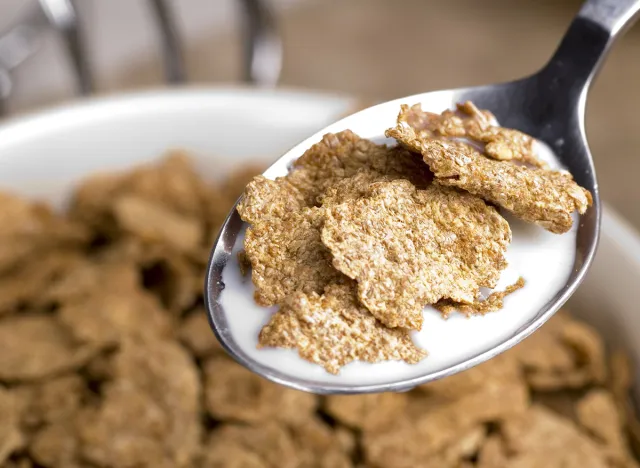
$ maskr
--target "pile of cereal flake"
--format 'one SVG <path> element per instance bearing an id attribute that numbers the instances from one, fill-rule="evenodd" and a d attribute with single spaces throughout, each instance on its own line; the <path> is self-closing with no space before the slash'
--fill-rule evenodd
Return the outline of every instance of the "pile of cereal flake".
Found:
<path id="1" fill-rule="evenodd" d="M 326 135 L 294 162 L 289 174 L 272 181 L 260 175 L 250 182 L 237 209 L 243 220 L 249 224 L 241 260 L 251 266 L 257 304 L 280 307 L 259 335 L 259 347 L 296 348 L 300 356 L 336 375 L 341 367 L 355 360 L 370 362 L 399 359 L 414 365 L 427 355 L 411 341 L 410 332 L 422 328 L 424 307 L 431 304 L 445 316 L 456 310 L 468 315 L 483 314 L 503 308 L 503 297 L 524 286 L 523 277 L 503 291 L 495 291 L 482 300 L 481 288 L 495 288 L 506 265 L 505 253 L 511 241 L 511 228 L 498 209 L 508 210 L 516 217 L 559 234 L 571 230 L 574 211 L 583 214 L 592 203 L 591 194 L 576 183 L 567 171 L 553 171 L 536 156 L 533 138 L 521 132 L 497 126 L 495 116 L 467 102 L 440 114 L 425 112 L 418 106 L 402 106 L 396 127 L 385 133 L 399 142 L 397 146 L 378 145 L 349 131 Z"/>
<path id="2" fill-rule="evenodd" d="M 532 337 L 499 357 L 463 373 L 404 393 L 320 397 L 275 385 L 241 367 L 225 354 L 209 327 L 203 307 L 202 277 L 212 239 L 243 187 L 262 168 L 246 167 L 219 185 L 204 184 L 183 155 L 172 155 L 157 165 L 141 167 L 129 173 L 96 175 L 79 184 L 67 215 L 58 215 L 46 206 L 6 194 L 0 194 L 0 468 L 395 468 L 427 466 L 442 468 L 560 467 L 603 468 L 638 467 L 631 454 L 640 447 L 640 427 L 628 396 L 633 376 L 629 360 L 620 351 L 606 356 L 602 339 L 594 329 L 561 312 Z M 316 304 L 346 301 L 344 284 L 336 285 L 333 298 L 319 299 Z"/>

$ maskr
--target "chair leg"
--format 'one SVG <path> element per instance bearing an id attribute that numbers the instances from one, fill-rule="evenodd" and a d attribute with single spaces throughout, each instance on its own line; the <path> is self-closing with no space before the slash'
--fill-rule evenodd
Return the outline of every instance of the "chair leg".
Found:
<path id="1" fill-rule="evenodd" d="M 243 81 L 260 86 L 275 86 L 280 76 L 282 64 L 282 43 L 278 33 L 274 16 L 270 9 L 267 0 L 241 0 L 241 5 L 243 10 L 245 55 L 243 65 Z"/>
<path id="2" fill-rule="evenodd" d="M 179 34 L 170 8 L 165 0 L 151 0 L 151 6 L 154 12 L 158 28 L 160 33 L 165 76 L 167 82 L 174 84 L 184 83 L 187 80 L 186 71 L 181 47 Z"/>
<path id="3" fill-rule="evenodd" d="M 72 0 L 39 0 L 42 9 L 50 23 L 58 32 L 63 40 L 76 75 L 79 90 L 81 94 L 86 95 L 92 93 L 94 89 L 94 85 L 87 55 L 86 46 L 79 25 L 77 11 Z"/>

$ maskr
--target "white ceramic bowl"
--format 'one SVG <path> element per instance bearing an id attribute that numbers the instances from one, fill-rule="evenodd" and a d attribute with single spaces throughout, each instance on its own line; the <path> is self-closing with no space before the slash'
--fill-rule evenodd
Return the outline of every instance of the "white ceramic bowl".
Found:
<path id="1" fill-rule="evenodd" d="M 262 91 L 239 88 L 213 88 L 150 92 L 89 101 L 22 118 L 0 126 L 0 189 L 11 190 L 29 197 L 48 200 L 61 208 L 77 182 L 92 172 L 125 169 L 160 158 L 167 149 L 177 148 L 190 150 L 202 174 L 211 179 L 223 178 L 233 167 L 248 161 L 262 160 L 268 164 L 293 146 L 350 111 L 355 101 L 342 96 L 296 91 Z M 571 309 L 601 330 L 610 343 L 628 348 L 636 360 L 640 363 L 640 308 L 634 304 L 640 304 L 640 237 L 609 208 L 605 207 L 599 252 L 588 277 L 570 303 Z"/>

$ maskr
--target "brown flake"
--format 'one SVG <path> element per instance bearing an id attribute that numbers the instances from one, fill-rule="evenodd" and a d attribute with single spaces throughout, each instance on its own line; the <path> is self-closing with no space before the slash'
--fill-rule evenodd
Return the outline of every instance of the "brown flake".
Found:
<path id="1" fill-rule="evenodd" d="M 91 344 L 98 347 L 102 347 L 116 344 L 127 337 L 147 336 L 164 337 L 171 336 L 172 323 L 169 316 L 163 309 L 155 297 L 143 290 L 133 290 L 128 293 L 96 290 L 93 294 L 88 296 L 81 300 L 69 303 L 61 308 L 59 314 L 60 319 L 71 331 L 78 341 Z"/>
<path id="2" fill-rule="evenodd" d="M 41 253 L 23 262 L 0 277 L 0 316 L 20 309 L 37 307 L 49 305 L 51 299 L 46 292 L 60 277 L 75 269 L 83 260 L 81 253 L 77 250 L 55 249 Z"/>
<path id="3" fill-rule="evenodd" d="M 367 394 L 354 396 L 348 395 L 333 395 L 326 397 L 324 408 L 327 413 L 346 426 L 362 430 L 374 430 L 382 428 L 396 420 L 398 416 L 404 413 L 408 403 L 408 395 L 404 393 L 397 393 L 389 392 L 387 393 Z"/>
<path id="4" fill-rule="evenodd" d="M 328 284 L 341 281 L 344 276 L 332 267 L 330 253 L 322 243 L 320 237 L 320 230 L 324 220 L 322 208 L 309 208 L 298 212 L 293 212 L 276 222 L 265 221 L 255 224 L 247 230 L 244 246 L 252 267 L 252 280 L 256 288 L 255 299 L 258 304 L 265 306 L 279 304 L 287 297 L 297 291 L 308 293 L 321 293 Z"/>
<path id="5" fill-rule="evenodd" d="M 22 407 L 22 425 L 31 428 L 67 420 L 76 414 L 87 397 L 87 389 L 84 379 L 76 374 L 70 374 L 56 377 L 31 385 L 20 386 L 16 390 L 23 400 Z"/>
<path id="6" fill-rule="evenodd" d="M 106 386 L 102 403 L 94 410 L 88 414 L 80 427 L 83 457 L 95 464 L 102 466 L 165 466 L 190 467 L 198 448 L 201 430 L 200 423 L 200 384 L 197 370 L 190 356 L 179 345 L 172 341 L 147 339 L 143 341 L 125 340 L 115 358 L 115 379 Z"/>
<path id="7" fill-rule="evenodd" d="M 323 193 L 341 179 L 351 177 L 359 171 L 364 169 L 394 178 L 405 178 L 409 180 L 415 185 L 421 188 L 429 184 L 432 176 L 429 170 L 412 154 L 400 148 L 389 148 L 361 138 L 351 131 L 347 130 L 336 134 L 326 134 L 321 141 L 310 148 L 298 159 L 294 162 L 292 170 L 287 179 L 303 193 L 309 205 L 315 204 Z"/>
<path id="8" fill-rule="evenodd" d="M 443 406 L 449 405 L 454 399 L 442 394 L 434 392 L 425 391 L 425 386 L 421 386 L 407 393 L 409 398 L 407 404 L 404 417 L 414 418 L 412 417 L 425 414 L 430 414 L 434 411 Z"/>
<path id="9" fill-rule="evenodd" d="M 120 293 L 127 294 L 137 289 L 141 278 L 135 263 L 121 257 L 116 260 L 109 262 L 102 262 L 85 259 L 57 277 L 43 293 L 47 296 L 48 300 L 60 303 L 74 302 L 88 297 L 99 292 L 108 293 Z"/>
<path id="10" fill-rule="evenodd" d="M 560 339 L 561 329 L 572 319 L 561 311 L 555 315 L 541 328 L 509 351 L 520 363 L 526 373 L 535 372 L 560 374 L 570 371 L 576 367 L 575 357 L 571 350 Z"/>
<path id="11" fill-rule="evenodd" d="M 454 441 L 445 447 L 438 457 L 442 459 L 443 463 L 450 466 L 454 466 L 471 457 L 478 452 L 479 448 L 483 445 L 487 436 L 487 431 L 484 425 L 479 424 L 468 429 L 460 433 Z"/>
<path id="12" fill-rule="evenodd" d="M 31 239 L 22 237 L 8 236 L 3 238 L 0 247 L 0 273 L 7 277 L 15 268 L 22 268 L 25 263 L 36 257 L 44 249 L 48 248 L 48 246 L 44 247 L 35 242 Z"/>
<path id="13" fill-rule="evenodd" d="M 66 329 L 54 317 L 47 315 L 19 315 L 6 318 L 0 321 L 0 343 L 2 343 L 2 352 L 0 352 L 0 381 L 27 381 L 40 379 L 66 371 L 76 369 L 87 362 L 95 354 L 95 348 L 88 346 L 82 346 L 77 344 Z"/>
<path id="14" fill-rule="evenodd" d="M 204 392 L 206 409 L 215 419 L 255 423 L 274 419 L 286 422 L 295 422 L 309 418 L 317 406 L 316 396 L 302 392 L 283 388 L 262 378 L 223 356 L 214 356 L 205 362 L 204 367 L 205 383 Z"/>
<path id="15" fill-rule="evenodd" d="M 16 451 L 22 447 L 25 441 L 20 428 L 20 419 L 21 421 L 20 407 L 17 403 L 15 394 L 8 390 L 0 386 L 0 465 L 4 463 L 14 451 Z"/>
<path id="16" fill-rule="evenodd" d="M 96 231 L 110 234 L 115 232 L 115 227 L 110 207 L 115 199 L 122 191 L 121 187 L 125 178 L 123 175 L 112 173 L 98 173 L 87 177 L 81 182 L 74 192 L 71 199 L 69 210 L 71 218 L 78 221 Z"/>
<path id="17" fill-rule="evenodd" d="M 574 320 L 567 323 L 563 328 L 561 334 L 562 341 L 576 353 L 578 365 L 587 373 L 591 383 L 602 384 L 606 381 L 606 360 L 604 344 L 602 338 L 594 328 L 585 323 L 579 322 Z"/>
<path id="18" fill-rule="evenodd" d="M 591 377 L 585 369 L 581 368 L 577 368 L 563 373 L 529 372 L 526 377 L 529 385 L 535 390 L 544 392 L 555 391 L 562 389 L 577 389 L 586 387 L 591 381 Z"/>
<path id="19" fill-rule="evenodd" d="M 339 439 L 339 433 L 333 429 L 316 416 L 299 423 L 294 424 L 290 430 L 300 462 L 298 466 L 306 468 L 352 468 L 351 458 L 348 451 L 343 444 L 344 442 Z"/>
<path id="20" fill-rule="evenodd" d="M 533 404 L 538 404 L 549 409 L 558 414 L 577 423 L 576 410 L 576 404 L 577 400 L 582 394 L 581 390 L 561 389 L 563 390 L 547 391 L 541 390 L 543 391 L 532 390 L 532 400 Z"/>
<path id="21" fill-rule="evenodd" d="M 425 392 L 429 395 L 443 397 L 450 400 L 455 400 L 480 391 L 485 387 L 490 386 L 495 386 L 505 383 L 522 381 L 522 377 L 518 363 L 510 351 L 499 355 L 485 362 L 457 374 L 425 384 L 417 388 L 417 391 Z"/>
<path id="22" fill-rule="evenodd" d="M 66 217 L 55 214 L 49 207 L 41 203 L 34 202 L 0 191 L 0 273 L 5 273 L 17 267 L 21 267 L 23 263 L 51 250 L 66 249 L 85 245 L 90 240 L 89 232 L 82 225 L 69 221 Z"/>
<path id="23" fill-rule="evenodd" d="M 206 185 L 192 164 L 192 160 L 186 153 L 178 151 L 171 151 L 158 163 L 140 167 L 126 174 L 122 190 L 126 193 L 134 195 L 150 201 L 154 201 L 172 211 L 187 216 L 202 216 L 204 208 L 202 204 L 202 193 Z"/>
<path id="24" fill-rule="evenodd" d="M 318 238 L 323 221 L 323 211 L 315 206 L 320 203 L 327 204 L 338 195 L 334 192 L 326 197 L 322 196 L 325 190 L 345 179 L 355 176 L 359 184 L 367 184 L 360 178 L 406 177 L 422 185 L 428 184 L 431 178 L 430 172 L 415 156 L 405 150 L 376 145 L 347 131 L 335 135 L 328 134 L 295 162 L 292 170 L 289 174 L 273 181 L 259 175 L 250 182 L 238 207 L 238 211 L 243 219 L 251 224 L 245 239 L 246 258 L 250 261 L 252 268 L 252 278 L 256 288 L 256 301 L 261 305 L 267 306 L 281 303 L 287 296 L 297 291 L 320 294 L 328 284 L 342 282 L 344 277 L 331 266 L 330 255 Z"/>
<path id="25" fill-rule="evenodd" d="M 529 392 L 524 383 L 518 380 L 505 381 L 496 380 L 486 383 L 480 387 L 475 392 L 471 392 L 456 399 L 427 414 L 420 415 L 416 426 L 423 434 L 438 433 L 438 426 L 443 432 L 429 439 L 435 443 L 439 438 L 446 439 L 453 436 L 459 429 L 469 428 L 478 423 L 501 421 L 512 415 L 524 412 L 529 407 Z M 447 436 L 448 431 L 452 432 Z"/>
<path id="26" fill-rule="evenodd" d="M 295 291 L 321 293 L 327 284 L 342 281 L 342 275 L 331 266 L 330 255 L 318 238 L 323 221 L 323 210 L 311 207 L 319 201 L 324 188 L 351 176 L 364 177 L 380 178 L 381 171 L 391 167 L 396 175 L 403 169 L 412 178 L 428 177 L 428 171 L 425 167 L 415 170 L 419 165 L 414 156 L 405 151 L 392 150 L 373 144 L 350 133 L 336 135 L 327 137 L 298 160 L 292 173 L 273 182 L 259 175 L 247 186 L 243 199 L 238 206 L 238 211 L 244 220 L 252 224 L 246 235 L 245 244 L 246 257 L 252 265 L 252 278 L 256 287 L 256 300 L 259 304 L 267 306 L 281 303 L 283 299 Z M 328 148 L 334 146 L 339 147 L 334 155 Z M 316 184 L 321 184 L 323 188 L 318 189 Z M 329 197 L 335 198 L 335 193 Z"/>
<path id="27" fill-rule="evenodd" d="M 548 326 L 514 348 L 514 352 L 523 365 L 528 383 L 532 388 L 542 391 L 549 391 L 567 388 L 582 388 L 592 383 L 603 383 L 605 376 L 605 362 L 604 345 L 598 334 L 588 325 L 576 321 L 566 316 L 558 315 L 550 321 Z"/>
<path id="28" fill-rule="evenodd" d="M 472 102 L 468 101 L 457 105 L 457 111 L 447 110 L 438 115 L 430 112 L 424 112 L 419 104 L 409 107 L 403 106 L 402 120 L 415 129 L 422 136 L 431 138 L 468 139 L 488 156 L 494 159 L 517 161 L 539 167 L 546 167 L 546 163 L 538 159 L 535 154 L 533 138 L 519 131 L 498 126 L 495 116 L 487 110 L 479 110 Z"/>
<path id="29" fill-rule="evenodd" d="M 307 459 L 303 459 L 301 467 L 302 466 L 306 468 L 353 468 L 353 464 L 350 458 L 346 455 L 338 450 L 330 450 L 324 453 L 319 457 Z"/>
<path id="30" fill-rule="evenodd" d="M 352 176 L 338 181 L 326 190 L 327 191 L 318 198 L 324 208 L 355 200 L 365 196 L 370 192 L 371 185 L 376 182 L 390 181 L 395 179 L 385 175 L 382 175 L 377 172 L 366 169 L 361 169 Z"/>
<path id="31" fill-rule="evenodd" d="M 4 468 L 33 468 L 34 465 L 31 459 L 24 454 L 12 458 L 1 465 Z"/>
<path id="32" fill-rule="evenodd" d="M 223 348 L 211 329 L 204 309 L 198 308 L 187 316 L 182 322 L 178 331 L 178 336 L 181 342 L 198 358 L 203 358 L 215 354 L 224 353 Z"/>
<path id="33" fill-rule="evenodd" d="M 608 387 L 619 405 L 628 399 L 629 392 L 632 387 L 633 377 L 633 367 L 632 360 L 628 353 L 620 349 L 614 349 L 608 359 L 609 375 Z"/>
<path id="34" fill-rule="evenodd" d="M 116 349 L 109 349 L 95 357 L 88 363 L 84 370 L 85 370 L 87 379 L 92 382 L 105 382 L 112 381 L 114 378 L 116 373 L 115 369 L 114 356 L 118 350 Z"/>
<path id="35" fill-rule="evenodd" d="M 479 451 L 477 465 L 478 468 L 505 468 L 509 466 L 507 460 L 507 455 L 502 438 L 498 435 L 494 434 L 487 437 Z"/>
<path id="36" fill-rule="evenodd" d="M 614 453 L 623 454 L 627 454 L 627 445 L 623 429 L 623 425 L 612 394 L 605 390 L 597 389 L 591 391 L 580 400 L 576 405 L 576 411 L 578 422 L 591 434 L 599 441 L 611 449 Z"/>
<path id="37" fill-rule="evenodd" d="M 522 276 L 513 284 L 508 286 L 502 291 L 497 291 L 493 292 L 483 300 L 477 300 L 470 304 L 458 303 L 449 299 L 442 300 L 433 305 L 440 311 L 445 319 L 452 313 L 457 311 L 467 316 L 478 315 L 484 315 L 488 313 L 497 311 L 502 309 L 504 305 L 504 298 L 512 293 L 525 286 L 525 281 Z"/>
<path id="38" fill-rule="evenodd" d="M 301 192 L 289 182 L 287 178 L 280 178 L 274 181 L 266 178 L 260 175 L 255 177 L 247 186 L 242 199 L 238 205 L 237 210 L 243 220 L 251 224 L 259 223 L 271 218 L 281 219 L 290 213 L 298 212 L 307 206 L 306 200 Z"/>
<path id="39" fill-rule="evenodd" d="M 138 266 L 142 271 L 142 275 L 146 288 L 152 291 L 160 300 L 164 307 L 176 316 L 193 305 L 202 293 L 203 281 L 200 276 L 201 270 L 200 266 L 195 264 L 190 258 L 175 251 L 162 244 L 145 245 L 138 259 Z M 208 253 L 204 254 L 208 257 Z"/>
<path id="40" fill-rule="evenodd" d="M 576 184 L 569 173 L 561 171 L 555 171 L 539 168 L 533 169 L 506 161 L 498 161 L 487 158 L 468 145 L 462 143 L 439 141 L 419 134 L 411 127 L 404 122 L 403 114 L 408 111 L 405 105 L 401 112 L 398 125 L 386 132 L 387 136 L 395 138 L 402 144 L 417 152 L 421 153 L 440 184 L 460 188 L 513 212 L 515 216 L 529 222 L 535 223 L 554 233 L 563 233 L 568 231 L 573 224 L 572 213 L 577 210 L 582 215 L 592 203 L 592 198 L 589 192 Z"/>
<path id="41" fill-rule="evenodd" d="M 341 447 L 343 452 L 352 456 L 353 457 L 358 447 L 359 440 L 358 439 L 355 432 L 343 426 L 334 426 L 335 437 L 338 443 Z"/>
<path id="42" fill-rule="evenodd" d="M 128 263 L 136 278 L 135 283 L 140 283 L 153 292 L 167 309 L 177 315 L 194 304 L 202 291 L 203 280 L 200 276 L 206 264 L 204 257 L 208 257 L 208 253 L 202 252 L 198 255 L 181 253 L 167 245 L 159 242 L 148 242 L 136 237 L 122 237 L 107 247 L 99 250 L 96 255 L 96 262 L 109 264 Z"/>
<path id="43" fill-rule="evenodd" d="M 214 435 L 204 446 L 201 466 L 208 468 L 270 468 L 268 464 L 262 460 L 258 454 L 245 450 L 247 449 L 239 444 L 229 445 L 226 440 L 217 438 Z"/>
<path id="44" fill-rule="evenodd" d="M 511 238 L 509 226 L 494 208 L 487 206 L 482 200 L 456 190 L 435 186 L 420 191 L 407 181 L 378 182 L 371 186 L 368 197 L 350 201 L 327 209 L 321 238 L 333 255 L 333 265 L 348 276 L 358 281 L 358 298 L 381 322 L 390 327 L 421 328 L 423 307 L 444 298 L 450 298 L 460 302 L 472 303 L 478 295 L 480 287 L 494 287 L 506 265 L 504 255 Z"/>
<path id="45" fill-rule="evenodd" d="M 421 188 L 426 187 L 432 179 L 432 174 L 417 156 L 400 148 L 388 148 L 383 145 L 377 145 L 347 130 L 336 134 L 328 134 L 319 142 L 306 151 L 294 164 L 290 173 L 273 181 L 261 176 L 255 177 L 245 190 L 243 199 L 238 206 L 238 211 L 245 222 L 253 224 L 272 217 L 281 218 L 288 213 L 299 211 L 303 208 L 317 206 L 325 192 L 340 181 L 354 176 L 360 172 L 388 177 L 392 179 L 405 178 Z"/>
<path id="46" fill-rule="evenodd" d="M 32 457 L 39 465 L 46 466 L 56 466 L 74 468 L 79 468 L 84 465 L 78 461 L 79 452 L 79 441 L 77 435 L 77 422 L 74 417 L 54 422 L 43 427 L 35 433 L 29 447 L 29 452 Z"/>
<path id="47" fill-rule="evenodd" d="M 417 348 L 411 340 L 409 333 L 403 329 L 390 329 L 380 323 L 363 307 L 357 302 L 354 289 L 351 285 L 330 285 L 323 295 L 298 293 L 289 297 L 260 333 L 259 345 L 265 347 L 296 348 L 302 358 L 323 366 L 328 372 L 337 374 L 341 367 L 355 360 L 370 362 L 378 362 L 384 360 L 403 360 L 408 363 L 416 363 L 426 356 L 426 352 Z"/>
<path id="48" fill-rule="evenodd" d="M 46 204 L 39 202 L 32 202 L 24 198 L 4 192 L 0 192 L 0 205 L 2 209 L 0 213 L 0 237 L 4 238 L 19 237 L 29 238 L 31 242 L 37 242 L 46 236 L 56 241 L 68 240 L 87 241 L 87 232 L 82 226 L 69 221 L 64 216 L 58 215 Z"/>
<path id="49" fill-rule="evenodd" d="M 575 467 L 603 468 L 608 466 L 606 454 L 601 450 L 599 446 L 570 421 L 540 406 L 534 406 L 528 411 L 505 420 L 502 429 L 508 450 L 515 455 L 509 459 L 508 467 L 516 467 L 549 466 L 548 461 L 553 460 L 554 466 Z"/>
<path id="50" fill-rule="evenodd" d="M 546 168 L 547 164 L 536 157 L 534 146 L 534 139 L 530 136 L 517 130 L 502 127 L 495 125 L 496 119 L 488 110 L 480 111 L 472 102 L 468 101 L 457 105 L 458 112 L 462 115 L 467 137 L 485 144 L 484 153 L 496 160 L 509 161 L 517 161 L 539 167 Z"/>
<path id="51" fill-rule="evenodd" d="M 635 406 L 632 400 L 630 392 L 632 388 L 634 377 L 633 364 L 630 356 L 625 352 L 619 349 L 613 351 L 609 359 L 609 384 L 608 386 L 615 401 L 619 417 L 627 433 L 629 443 L 633 450 L 636 454 L 640 453 L 640 423 L 636 414 Z"/>
<path id="52" fill-rule="evenodd" d="M 242 461 L 247 467 L 260 466 L 272 468 L 352 468 L 351 460 L 338 444 L 334 431 L 316 418 L 311 418 L 304 422 L 290 427 L 271 421 L 263 421 L 260 426 L 243 426 L 232 424 L 226 424 L 214 431 L 205 446 L 205 466 L 246 466 L 242 464 L 233 465 Z M 232 458 L 219 452 L 235 454 Z M 215 465 L 223 460 L 228 464 Z"/>
<path id="53" fill-rule="evenodd" d="M 297 468 L 299 464 L 298 454 L 291 435 L 283 426 L 271 421 L 266 421 L 259 427 L 251 426 L 225 425 L 212 433 L 206 451 L 214 453 L 214 461 L 217 457 L 214 452 L 225 451 L 229 449 L 247 452 L 256 455 L 256 459 L 262 461 L 267 468 Z M 248 466 L 252 467 L 255 462 L 249 457 Z M 205 454 L 205 462 L 209 456 Z"/>
<path id="54" fill-rule="evenodd" d="M 149 242 L 161 242 L 180 252 L 190 252 L 197 251 L 203 238 L 203 224 L 195 218 L 191 218 L 172 212 L 159 204 L 133 195 L 125 195 L 118 198 L 113 205 L 114 215 L 119 226 L 125 231 Z"/>
<path id="55" fill-rule="evenodd" d="M 441 403 L 428 412 L 414 413 L 408 412 L 401 418 L 381 430 L 364 432 L 363 443 L 366 460 L 376 466 L 394 466 L 403 467 L 418 466 L 428 459 L 439 457 L 445 449 L 455 443 L 461 435 L 482 423 L 501 421 L 512 415 L 524 412 L 528 406 L 528 391 L 522 382 L 495 382 L 458 399 Z"/>
<path id="56" fill-rule="evenodd" d="M 167 211 L 183 217 L 205 219 L 207 215 L 207 187 L 198 175 L 186 154 L 173 151 L 156 164 L 142 165 L 131 171 L 124 173 L 100 173 L 86 178 L 77 189 L 71 201 L 70 213 L 73 218 L 81 221 L 102 234 L 117 234 L 118 230 L 113 218 L 114 202 L 123 196 L 146 201 L 153 204 L 156 211 L 163 213 Z"/>
<path id="57" fill-rule="evenodd" d="M 604 346 L 601 339 L 593 329 L 585 324 L 581 323 L 562 313 L 558 313 L 540 330 L 513 348 L 511 352 L 522 365 L 527 382 L 533 389 L 541 391 L 550 391 L 562 389 L 575 389 L 582 388 L 592 383 L 603 383 L 605 375 Z"/>

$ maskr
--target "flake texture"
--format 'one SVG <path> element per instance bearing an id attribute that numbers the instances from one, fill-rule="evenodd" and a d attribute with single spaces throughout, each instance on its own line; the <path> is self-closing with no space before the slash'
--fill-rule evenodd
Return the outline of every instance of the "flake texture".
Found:
<path id="1" fill-rule="evenodd" d="M 434 173 L 439 184 L 457 187 L 513 212 L 518 218 L 537 224 L 554 233 L 563 233 L 568 231 L 573 223 L 572 214 L 575 210 L 582 215 L 592 203 L 591 194 L 585 189 L 577 185 L 569 173 L 539 168 L 531 168 L 506 161 L 499 161 L 488 158 L 467 144 L 437 140 L 417 131 L 407 123 L 408 107 L 403 106 L 395 128 L 386 131 L 387 136 L 395 138 L 403 145 L 423 155 L 425 161 Z"/>
<path id="2" fill-rule="evenodd" d="M 260 346 L 295 348 L 302 358 L 321 365 L 329 372 L 337 374 L 341 367 L 355 360 L 370 362 L 377 362 L 385 360 L 403 360 L 409 363 L 416 363 L 426 356 L 426 353 L 415 346 L 406 330 L 387 328 L 375 319 L 373 315 L 358 303 L 352 287 L 348 285 L 337 286 L 331 285 L 323 295 L 296 293 L 286 302 L 261 331 L 259 339 Z"/>
<path id="3" fill-rule="evenodd" d="M 358 298 L 376 318 L 389 327 L 421 328 L 423 307 L 447 297 L 460 302 L 472 303 L 479 293 L 479 287 L 494 287 L 506 265 L 504 255 L 512 236 L 508 224 L 496 211 L 477 198 L 459 191 L 438 186 L 418 190 L 406 180 L 372 184 L 368 196 L 328 208 L 321 239 L 333 255 L 333 266 L 358 282 Z"/>

